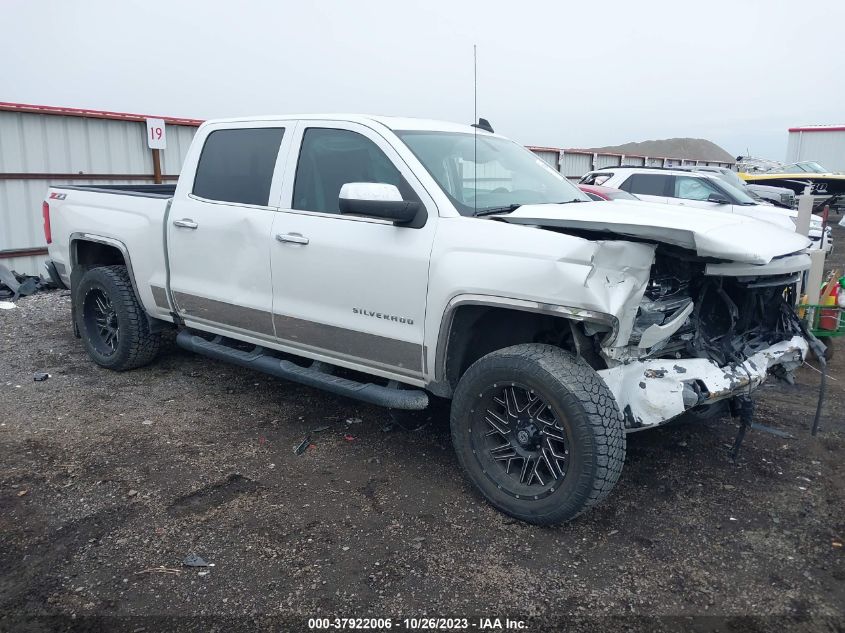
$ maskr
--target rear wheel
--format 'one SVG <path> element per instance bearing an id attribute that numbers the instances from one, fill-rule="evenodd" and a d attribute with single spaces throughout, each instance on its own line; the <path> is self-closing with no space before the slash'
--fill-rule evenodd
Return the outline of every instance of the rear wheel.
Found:
<path id="1" fill-rule="evenodd" d="M 537 524 L 552 524 L 570 520 L 605 497 L 618 480 L 624 462 L 625 444 L 622 416 L 610 391 L 594 370 L 568 353 L 550 345 L 526 344 L 503 349 L 487 355 L 471 366 L 460 380 L 452 403 L 451 420 L 452 439 L 459 460 L 470 480 L 493 506 L 518 519 Z"/>
<path id="2" fill-rule="evenodd" d="M 136 368 L 150 363 L 158 353 L 160 346 L 160 334 L 151 332 L 149 322 L 135 295 L 125 266 L 106 266 L 91 269 L 85 272 L 73 293 L 74 297 L 76 324 L 84 345 L 90 357 L 101 366 L 120 371 Z"/>

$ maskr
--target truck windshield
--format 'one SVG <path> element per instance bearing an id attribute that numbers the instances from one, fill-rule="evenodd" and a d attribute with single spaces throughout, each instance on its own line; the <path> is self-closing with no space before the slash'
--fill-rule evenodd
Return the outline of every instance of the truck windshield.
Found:
<path id="1" fill-rule="evenodd" d="M 430 131 L 397 131 L 396 133 L 423 165 L 461 214 L 469 216 L 497 209 L 508 210 L 526 204 L 541 204 L 589 201 L 588 197 L 547 164 L 528 150 L 509 140 L 482 134 Z"/>

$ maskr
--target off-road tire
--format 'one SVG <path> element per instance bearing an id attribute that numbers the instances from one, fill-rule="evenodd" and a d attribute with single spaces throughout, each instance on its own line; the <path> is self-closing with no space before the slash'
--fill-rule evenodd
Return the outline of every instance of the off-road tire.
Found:
<path id="1" fill-rule="evenodd" d="M 86 271 L 73 291 L 74 313 L 78 330 L 89 356 L 99 365 L 117 371 L 125 371 L 146 365 L 153 361 L 157 355 L 161 345 L 161 334 L 150 332 L 150 325 L 147 317 L 134 292 L 126 267 L 118 265 L 91 268 Z M 90 315 L 87 315 L 86 298 L 91 292 L 102 292 L 112 304 L 120 333 L 113 352 L 104 351 L 104 346 L 96 327 L 92 325 Z"/>
<path id="2" fill-rule="evenodd" d="M 468 478 L 492 505 L 503 512 L 520 520 L 541 525 L 555 524 L 571 520 L 606 497 L 618 480 L 624 464 L 626 444 L 622 415 L 608 387 L 593 369 L 569 353 L 551 345 L 535 344 L 522 344 L 493 352 L 476 361 L 461 378 L 454 395 L 451 410 L 451 435 L 457 457 Z M 471 438 L 476 406 L 483 406 L 482 392 L 507 383 L 525 385 L 542 397 L 566 431 L 571 442 L 568 453 L 570 462 L 558 489 L 552 488 L 542 499 L 527 498 L 505 491 L 486 474 L 492 462 L 486 461 L 482 451 L 477 451 L 479 437 Z"/>

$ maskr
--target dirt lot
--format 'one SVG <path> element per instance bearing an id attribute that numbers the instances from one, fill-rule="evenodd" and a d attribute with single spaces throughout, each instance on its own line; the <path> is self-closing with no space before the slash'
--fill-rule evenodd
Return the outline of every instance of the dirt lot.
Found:
<path id="1" fill-rule="evenodd" d="M 758 421 L 794 435 L 790 439 L 752 430 L 736 464 L 727 455 L 738 426 L 732 421 L 669 427 L 628 436 L 628 460 L 620 483 L 606 503 L 570 524 L 551 529 L 519 524 L 489 508 L 462 478 L 451 449 L 445 420 L 436 419 L 414 433 L 391 428 L 385 411 L 168 348 L 153 366 L 123 374 L 95 367 L 71 332 L 67 292 L 49 292 L 21 300 L 16 308 L 0 315 L 0 630 L 20 630 L 22 616 L 78 616 L 30 621 L 28 627 L 80 625 L 90 616 L 117 616 L 108 626 L 150 631 L 177 622 L 180 629 L 261 625 L 307 629 L 307 617 L 475 616 L 528 619 L 531 630 L 544 629 L 565 618 L 586 629 L 645 622 L 655 629 L 669 622 L 645 619 L 657 615 L 718 615 L 731 630 L 766 630 L 790 621 L 807 629 L 842 630 L 845 618 L 845 344 L 831 365 L 827 405 L 819 437 L 809 434 L 820 375 L 805 366 L 793 386 L 770 382 L 758 392 Z M 292 450 L 312 428 L 331 427 L 313 435 L 315 445 L 299 457 Z M 194 552 L 215 565 L 204 569 L 182 567 L 182 559 Z M 215 616 L 210 619 L 148 620 L 129 616 Z M 837 264 L 842 270 L 845 235 L 839 230 Z M 33 382 L 36 371 L 50 372 L 49 381 Z"/>

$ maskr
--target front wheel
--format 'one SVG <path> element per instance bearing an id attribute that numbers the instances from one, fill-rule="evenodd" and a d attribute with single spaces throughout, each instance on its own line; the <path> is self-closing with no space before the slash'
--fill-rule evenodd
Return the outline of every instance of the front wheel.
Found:
<path id="1" fill-rule="evenodd" d="M 84 273 L 77 286 L 73 289 L 76 323 L 84 345 L 90 357 L 101 366 L 118 371 L 136 368 L 150 363 L 158 353 L 160 346 L 160 334 L 151 332 L 148 319 L 134 292 L 125 266 L 105 266 L 90 269 Z"/>
<path id="2" fill-rule="evenodd" d="M 520 520 L 543 525 L 568 521 L 604 498 L 618 481 L 625 459 L 625 440 L 622 416 L 610 391 L 594 370 L 565 351 L 550 345 L 524 344 L 497 351 L 483 357 L 466 370 L 457 387 L 451 408 L 451 434 L 458 459 L 470 480 L 494 507 Z"/>

